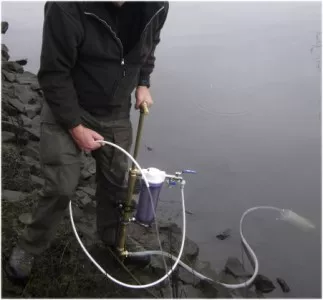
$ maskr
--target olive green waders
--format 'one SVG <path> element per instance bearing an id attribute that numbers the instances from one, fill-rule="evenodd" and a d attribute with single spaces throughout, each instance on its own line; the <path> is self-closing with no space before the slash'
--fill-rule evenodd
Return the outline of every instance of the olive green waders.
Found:
<path id="1" fill-rule="evenodd" d="M 67 207 L 71 198 L 75 191 L 79 181 L 81 168 L 81 151 L 73 140 L 69 132 L 63 129 L 55 120 L 47 104 L 44 103 L 41 116 L 40 160 L 45 183 L 38 196 L 38 204 L 32 215 L 32 222 L 24 230 L 17 244 L 26 251 L 34 255 L 38 255 L 48 248 Z M 127 192 L 126 179 L 128 168 L 128 160 L 124 154 L 111 146 L 105 145 L 91 153 L 96 161 L 96 177 L 97 187 L 95 196 L 97 203 L 97 230 L 100 237 L 106 244 L 114 246 L 117 238 L 120 213 L 116 205 L 116 201 L 125 201 Z M 132 127 L 128 112 L 123 115 L 117 116 L 115 120 L 103 117 L 95 117 L 84 111 L 82 118 L 83 125 L 99 133 L 106 140 L 115 143 L 129 152 L 132 142 Z"/>

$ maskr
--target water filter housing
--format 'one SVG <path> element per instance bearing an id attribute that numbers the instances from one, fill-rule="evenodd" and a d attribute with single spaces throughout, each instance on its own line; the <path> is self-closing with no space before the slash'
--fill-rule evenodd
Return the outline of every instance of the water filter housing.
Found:
<path id="1" fill-rule="evenodd" d="M 166 173 L 156 168 L 146 168 L 148 169 L 143 169 L 143 173 L 147 179 L 149 185 L 148 189 L 142 177 L 141 182 L 141 189 L 138 202 L 136 214 L 135 218 L 139 223 L 150 226 L 154 219 L 161 190 L 166 177 Z M 152 198 L 151 200 L 150 197 L 149 190 L 151 194 Z"/>

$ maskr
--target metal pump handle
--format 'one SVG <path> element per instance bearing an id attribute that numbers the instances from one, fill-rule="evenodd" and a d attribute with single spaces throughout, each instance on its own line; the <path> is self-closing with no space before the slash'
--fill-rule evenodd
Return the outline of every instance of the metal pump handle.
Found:
<path id="1" fill-rule="evenodd" d="M 143 115 L 148 115 L 149 113 L 149 111 L 148 106 L 146 102 L 143 102 L 140 107 L 141 109 L 141 113 L 145 114 Z"/>

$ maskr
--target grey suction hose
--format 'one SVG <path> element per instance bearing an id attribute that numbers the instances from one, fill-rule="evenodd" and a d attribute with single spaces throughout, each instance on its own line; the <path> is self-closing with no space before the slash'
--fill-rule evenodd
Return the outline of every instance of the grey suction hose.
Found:
<path id="1" fill-rule="evenodd" d="M 185 181 L 183 181 L 181 187 L 183 222 L 183 233 L 181 245 L 178 257 L 176 257 L 167 252 L 154 250 L 150 251 L 132 252 L 127 252 L 127 256 L 161 255 L 171 258 L 175 262 L 171 268 L 171 270 L 162 277 L 154 282 L 143 285 L 131 285 L 120 281 L 110 275 L 100 266 L 88 252 L 78 235 L 73 219 L 72 204 L 70 200 L 69 207 L 70 217 L 73 230 L 76 237 L 82 249 L 88 257 L 99 270 L 112 281 L 124 287 L 132 288 L 136 289 L 147 288 L 157 285 L 171 275 L 178 264 L 202 280 L 217 283 L 229 289 L 236 289 L 246 287 L 250 285 L 253 282 L 257 275 L 259 270 L 259 264 L 255 253 L 247 242 L 242 231 L 242 226 L 244 219 L 248 213 L 260 209 L 268 209 L 277 211 L 281 213 L 280 219 L 286 221 L 303 229 L 312 229 L 316 227 L 308 220 L 298 215 L 290 210 L 281 209 L 276 207 L 268 206 L 259 206 L 248 209 L 243 214 L 240 220 L 240 234 L 242 242 L 251 256 L 254 262 L 254 272 L 251 278 L 242 283 L 236 284 L 228 284 L 213 280 L 196 271 L 181 261 L 180 261 L 184 248 L 186 232 L 186 223 L 185 206 L 184 189 Z M 137 161 L 126 151 L 124 149 L 113 143 L 105 141 L 98 141 L 98 142 L 112 146 L 118 149 L 128 156 L 134 163 L 142 175 L 145 183 L 148 189 L 149 184 L 145 175 Z"/>

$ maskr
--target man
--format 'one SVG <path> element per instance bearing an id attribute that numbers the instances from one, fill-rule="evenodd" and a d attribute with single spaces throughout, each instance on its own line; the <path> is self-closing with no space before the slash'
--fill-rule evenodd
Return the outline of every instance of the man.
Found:
<path id="1" fill-rule="evenodd" d="M 11 255 L 8 268 L 12 276 L 17 279 L 28 279 L 35 257 L 48 248 L 64 213 L 79 181 L 82 151 L 91 151 L 96 161 L 97 171 L 96 177 L 97 183 L 96 197 L 97 205 L 97 230 L 100 237 L 107 246 L 115 247 L 118 233 L 119 212 L 116 203 L 125 200 L 127 188 L 125 181 L 128 165 L 126 155 L 109 146 L 102 146 L 98 141 L 103 139 L 115 143 L 129 151 L 132 143 L 132 128 L 130 119 L 131 93 L 136 90 L 136 109 L 144 102 L 149 106 L 153 105 L 149 89 L 150 85 L 150 75 L 154 68 L 155 57 L 153 53 L 160 40 L 160 33 L 166 19 L 169 6 L 167 2 L 87 2 L 48 2 L 45 6 L 41 63 L 38 77 L 45 99 L 41 115 L 40 157 L 45 184 L 39 195 L 38 205 L 33 213 L 32 222 L 24 231 Z"/>

